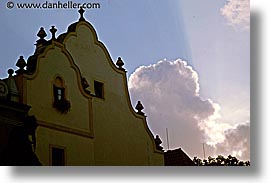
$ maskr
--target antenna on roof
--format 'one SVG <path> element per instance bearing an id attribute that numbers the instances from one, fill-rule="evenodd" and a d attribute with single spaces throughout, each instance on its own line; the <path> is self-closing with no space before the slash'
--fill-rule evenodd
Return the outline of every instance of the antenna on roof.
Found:
<path id="1" fill-rule="evenodd" d="M 166 128 L 166 133 L 167 141 L 168 151 L 170 149 L 169 146 L 169 139 L 168 132 L 168 128 Z"/>
<path id="2" fill-rule="evenodd" d="M 204 143 L 202 143 L 203 149 L 204 161 L 205 159 L 205 150 Z"/>

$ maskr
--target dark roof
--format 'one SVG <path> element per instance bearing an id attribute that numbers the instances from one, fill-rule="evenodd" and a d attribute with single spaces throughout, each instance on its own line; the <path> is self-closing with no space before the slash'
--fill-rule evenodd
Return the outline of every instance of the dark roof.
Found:
<path id="1" fill-rule="evenodd" d="M 196 165 L 194 163 L 184 151 L 180 148 L 173 150 L 168 150 L 168 151 L 164 153 L 165 166 L 192 166 Z"/>

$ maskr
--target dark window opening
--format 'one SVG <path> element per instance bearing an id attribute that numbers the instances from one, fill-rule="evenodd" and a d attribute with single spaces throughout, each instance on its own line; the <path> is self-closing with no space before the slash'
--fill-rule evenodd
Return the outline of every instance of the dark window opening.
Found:
<path id="1" fill-rule="evenodd" d="M 104 84 L 100 82 L 96 81 L 94 81 L 94 84 L 95 96 L 99 98 L 104 98 L 104 87 L 103 89 L 104 85 Z"/>
<path id="2" fill-rule="evenodd" d="M 64 149 L 52 147 L 52 166 L 64 166 L 65 164 L 65 162 Z"/>
<path id="3" fill-rule="evenodd" d="M 60 101 L 65 99 L 65 89 L 63 88 L 58 87 L 54 86 L 54 100 L 56 101 Z"/>

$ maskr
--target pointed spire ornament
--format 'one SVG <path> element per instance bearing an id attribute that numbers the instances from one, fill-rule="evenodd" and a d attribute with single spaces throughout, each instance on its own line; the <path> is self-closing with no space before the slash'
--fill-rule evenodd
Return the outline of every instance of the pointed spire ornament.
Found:
<path id="1" fill-rule="evenodd" d="M 80 15 L 79 21 L 85 21 L 84 15 L 85 9 L 84 11 L 83 7 L 80 7 L 79 11 L 78 11 Z"/>

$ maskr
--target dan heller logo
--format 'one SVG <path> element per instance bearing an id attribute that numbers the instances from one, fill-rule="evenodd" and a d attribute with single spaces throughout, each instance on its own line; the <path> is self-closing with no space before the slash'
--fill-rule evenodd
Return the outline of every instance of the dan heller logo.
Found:
<path id="1" fill-rule="evenodd" d="M 20 9 L 32 9 L 30 8 L 39 9 L 78 9 L 81 7 L 85 9 L 98 8 L 100 8 L 100 3 L 76 3 L 72 1 L 62 2 L 58 1 L 54 3 L 46 1 L 43 3 L 16 3 L 16 7 Z M 15 3 L 11 1 L 8 1 L 6 5 L 8 9 L 11 9 L 15 7 Z"/>

